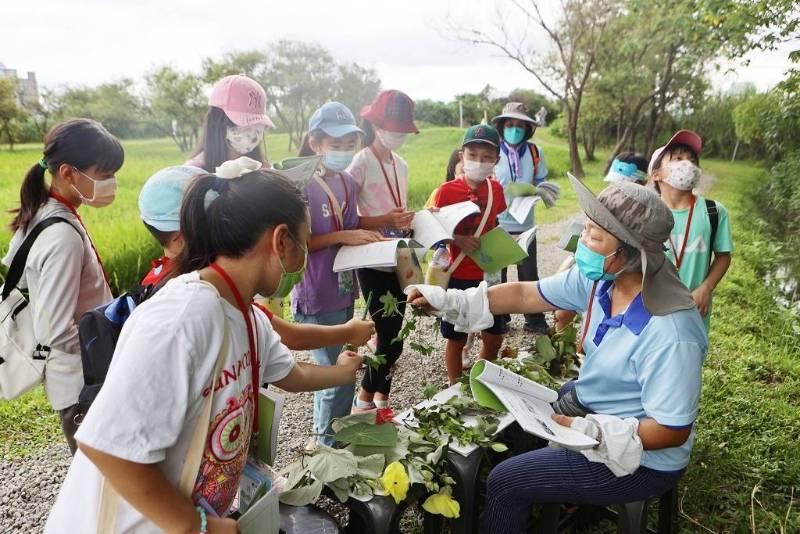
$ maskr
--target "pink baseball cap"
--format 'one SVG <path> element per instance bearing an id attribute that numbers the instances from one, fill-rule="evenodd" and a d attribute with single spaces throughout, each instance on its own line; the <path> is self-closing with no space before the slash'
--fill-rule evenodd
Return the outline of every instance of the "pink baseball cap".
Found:
<path id="1" fill-rule="evenodd" d="M 265 91 L 257 82 L 244 75 L 231 75 L 223 78 L 214 85 L 209 100 L 209 106 L 217 107 L 223 110 L 226 116 L 237 126 L 255 126 L 275 127 L 273 123 L 266 114 L 267 100 Z"/>
<path id="2" fill-rule="evenodd" d="M 691 130 L 680 130 L 674 134 L 671 138 L 665 145 L 654 150 L 648 166 L 648 173 L 652 172 L 654 165 L 664 150 L 677 144 L 682 144 L 687 146 L 698 156 L 701 154 L 703 146 L 702 138 L 695 132 Z"/>

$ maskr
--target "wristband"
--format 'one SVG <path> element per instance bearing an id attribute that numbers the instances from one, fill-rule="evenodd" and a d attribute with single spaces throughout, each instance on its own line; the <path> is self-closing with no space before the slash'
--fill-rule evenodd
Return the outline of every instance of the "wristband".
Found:
<path id="1" fill-rule="evenodd" d="M 199 534 L 207 534 L 208 530 L 207 515 L 205 510 L 202 507 L 198 506 L 196 508 L 200 516 L 200 529 Z"/>

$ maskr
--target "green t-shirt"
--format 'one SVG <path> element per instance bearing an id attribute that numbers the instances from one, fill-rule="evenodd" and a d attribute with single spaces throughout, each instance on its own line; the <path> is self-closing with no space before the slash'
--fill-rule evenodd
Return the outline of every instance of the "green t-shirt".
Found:
<path id="1" fill-rule="evenodd" d="M 668 258 L 676 265 L 676 256 L 683 248 L 683 254 L 681 264 L 678 270 L 681 281 L 692 291 L 701 285 L 707 276 L 713 253 L 733 253 L 733 246 L 730 225 L 727 210 L 721 203 L 716 202 L 718 217 L 718 225 L 713 245 L 709 246 L 711 235 L 711 224 L 704 198 L 698 195 L 689 231 L 687 244 L 684 250 L 684 239 L 690 208 L 671 210 L 673 215 L 675 224 L 670 237 L 666 244 Z M 708 315 L 703 319 L 708 330 L 711 311 L 711 303 Z"/>

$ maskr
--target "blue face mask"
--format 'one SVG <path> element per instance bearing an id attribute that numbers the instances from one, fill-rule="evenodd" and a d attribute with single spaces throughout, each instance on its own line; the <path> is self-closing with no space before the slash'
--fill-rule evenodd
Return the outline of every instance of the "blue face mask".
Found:
<path id="1" fill-rule="evenodd" d="M 516 145 L 522 141 L 525 135 L 525 129 L 521 127 L 516 126 L 512 127 L 504 127 L 504 138 L 506 142 L 512 145 Z"/>
<path id="2" fill-rule="evenodd" d="M 603 280 L 614 280 L 618 275 L 614 273 L 609 273 L 605 271 L 605 260 L 617 254 L 616 251 L 606 256 L 596 252 L 587 247 L 580 239 L 577 245 L 575 256 L 576 264 L 580 272 L 589 279 L 594 281 Z"/>
<path id="3" fill-rule="evenodd" d="M 350 151 L 328 151 L 324 156 L 323 165 L 329 170 L 335 172 L 340 172 L 346 169 L 351 163 L 354 157 L 354 152 Z"/>

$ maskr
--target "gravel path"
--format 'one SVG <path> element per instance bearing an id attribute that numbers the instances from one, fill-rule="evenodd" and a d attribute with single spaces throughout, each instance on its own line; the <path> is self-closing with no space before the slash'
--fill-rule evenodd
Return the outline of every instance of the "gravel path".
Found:
<path id="1" fill-rule="evenodd" d="M 12 460 L 0 460 L 0 533 L 23 532 L 40 532 L 69 465 L 69 456 L 66 446 L 58 443 L 33 456 Z M 422 389 L 423 380 L 446 387 L 447 383 L 441 353 L 425 357 L 408 348 L 399 362 L 394 374 L 391 404 L 397 411 L 423 400 Z M 287 394 L 281 425 L 276 465 L 280 467 L 291 461 L 296 451 L 305 445 L 312 431 L 312 393 Z M 555 245 L 571 221 L 562 221 L 540 227 L 538 235 L 538 257 L 540 277 L 553 274 L 567 255 Z M 443 344 L 432 319 L 423 318 L 411 339 L 428 344 Z M 532 336 L 522 331 L 523 320 L 521 315 L 514 315 L 512 320 L 510 333 L 506 336 L 506 345 L 525 346 L 532 341 Z M 297 359 L 310 362 L 309 352 L 297 352 Z M 334 505 L 325 505 L 341 518 L 344 511 Z M 511 269 L 509 279 L 516 280 L 515 270 Z"/>

